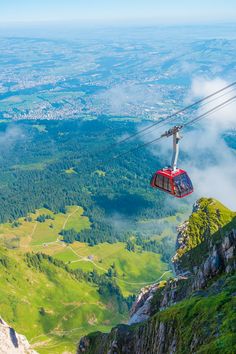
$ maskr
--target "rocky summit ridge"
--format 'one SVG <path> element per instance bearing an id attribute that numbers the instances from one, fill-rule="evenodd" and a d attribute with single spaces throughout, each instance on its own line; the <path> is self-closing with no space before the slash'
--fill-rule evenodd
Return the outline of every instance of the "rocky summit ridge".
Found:
<path id="1" fill-rule="evenodd" d="M 100 332 L 93 333 L 81 339 L 78 348 L 78 353 L 93 354 L 126 354 L 203 353 L 236 353 L 236 218 L 236 214 L 228 209 L 216 200 L 209 198 L 202 198 L 194 206 L 192 214 L 186 222 L 179 227 L 177 236 L 176 253 L 173 260 L 176 276 L 167 281 L 144 288 L 136 300 L 131 311 L 131 317 L 128 325 L 120 325 L 112 329 L 110 333 L 105 334 Z"/>

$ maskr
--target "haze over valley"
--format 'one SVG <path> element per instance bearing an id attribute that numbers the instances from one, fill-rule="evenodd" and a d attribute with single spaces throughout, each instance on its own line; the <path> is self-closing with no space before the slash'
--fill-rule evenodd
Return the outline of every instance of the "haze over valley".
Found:
<path id="1" fill-rule="evenodd" d="M 235 231 L 236 189 L 235 182 L 236 150 L 235 83 L 226 90 L 215 96 L 171 117 L 173 113 L 233 83 L 236 79 L 236 24 L 207 24 L 124 26 L 61 26 L 45 23 L 45 27 L 29 24 L 16 26 L 2 25 L 0 37 L 0 303 L 1 328 L 8 334 L 8 324 L 28 339 L 27 346 L 41 354 L 68 353 L 104 354 L 113 349 L 127 350 L 124 338 L 131 347 L 143 354 L 171 352 L 184 353 L 183 348 L 194 348 L 194 353 L 203 346 L 209 345 L 204 353 L 216 353 L 221 348 L 228 350 L 235 347 L 235 315 L 231 310 L 235 304 Z M 194 186 L 194 193 L 180 200 L 149 186 L 154 171 L 170 165 L 172 150 L 171 138 L 155 141 L 169 128 L 179 124 L 186 125 L 181 133 L 179 166 L 188 172 Z M 153 333 L 152 325 L 160 320 L 161 324 L 155 337 L 166 343 L 165 351 L 155 340 L 150 352 L 144 333 Z M 113 334 L 97 334 L 86 337 L 90 332 L 108 332 L 120 323 L 128 323 L 131 312 L 131 323 L 138 323 L 137 327 L 119 327 L 115 332 L 117 348 L 112 341 Z M 227 104 L 205 118 L 190 125 L 189 121 L 227 100 Z M 203 332 L 196 331 L 194 319 L 200 312 Z M 136 328 L 140 328 L 140 342 L 144 347 L 136 348 Z M 205 337 L 204 325 L 213 330 Z M 211 316 L 206 312 L 213 303 Z M 174 332 L 171 341 L 167 335 Z M 177 325 L 172 327 L 172 317 Z"/>

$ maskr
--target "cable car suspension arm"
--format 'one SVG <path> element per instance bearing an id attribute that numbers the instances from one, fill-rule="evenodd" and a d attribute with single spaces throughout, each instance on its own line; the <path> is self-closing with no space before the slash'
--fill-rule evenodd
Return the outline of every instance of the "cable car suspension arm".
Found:
<path id="1" fill-rule="evenodd" d="M 177 170 L 177 164 L 179 153 L 179 142 L 181 138 L 180 134 L 180 130 L 184 127 L 181 125 L 179 126 L 175 126 L 167 131 L 163 134 L 162 133 L 162 137 L 168 137 L 173 136 L 173 152 L 172 156 L 171 167 L 174 172 Z"/>

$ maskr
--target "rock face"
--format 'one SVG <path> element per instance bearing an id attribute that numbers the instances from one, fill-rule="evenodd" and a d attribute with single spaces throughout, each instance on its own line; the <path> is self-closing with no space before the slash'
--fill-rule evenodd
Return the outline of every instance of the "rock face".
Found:
<path id="1" fill-rule="evenodd" d="M 158 284 L 154 284 L 154 285 L 149 286 L 142 289 L 131 310 L 129 324 L 130 325 L 144 321 L 150 317 L 151 309 L 151 303 L 154 295 L 159 286 Z"/>
<path id="2" fill-rule="evenodd" d="M 202 200 L 194 206 L 193 215 L 179 230 L 177 245 L 177 256 L 173 257 L 176 271 L 176 278 L 144 288 L 141 292 L 133 306 L 129 325 L 120 325 L 113 329 L 109 334 L 95 333 L 81 339 L 78 349 L 78 353 L 93 354 L 168 354 L 177 353 L 186 354 L 200 352 L 204 353 L 231 352 L 236 352 L 236 335 L 231 323 L 236 323 L 236 316 L 233 303 L 236 292 L 236 215 L 225 209 L 220 210 L 217 203 L 211 200 Z M 209 307 L 213 302 L 215 307 L 211 313 Z M 228 316 L 231 324 L 227 327 Z M 232 338 L 228 342 L 224 338 Z M 195 239 L 191 244 L 191 237 Z M 223 220 L 227 220 L 225 226 Z M 196 231 L 196 237 L 192 230 Z"/>
<path id="3" fill-rule="evenodd" d="M 208 256 L 204 262 L 195 270 L 196 272 L 193 282 L 192 289 L 197 289 L 204 288 L 208 284 L 209 279 L 213 278 L 219 274 L 223 272 L 228 273 L 233 273 L 236 269 L 236 229 L 232 229 L 231 231 L 226 234 L 221 243 L 218 243 L 210 247 L 211 249 Z"/>
<path id="4" fill-rule="evenodd" d="M 8 326 L 6 322 L 4 322 L 0 317 L 0 354 L 37 354 L 37 352 L 36 352 L 30 348 L 30 345 L 26 338 L 22 335 L 17 334 L 14 329 Z"/>

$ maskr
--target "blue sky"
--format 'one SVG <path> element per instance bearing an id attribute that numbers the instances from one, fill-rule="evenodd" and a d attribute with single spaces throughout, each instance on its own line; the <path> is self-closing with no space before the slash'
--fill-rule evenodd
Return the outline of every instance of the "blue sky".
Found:
<path id="1" fill-rule="evenodd" d="M 220 22 L 232 22 L 236 20 L 236 0 L 4 0 L 0 1 L 0 23 L 9 22 L 24 22 L 47 21 L 69 21 L 76 20 L 79 22 L 100 22 L 105 23 L 122 22 L 144 22 L 148 23 L 149 21 L 162 24 L 165 23 L 193 23 Z"/>

